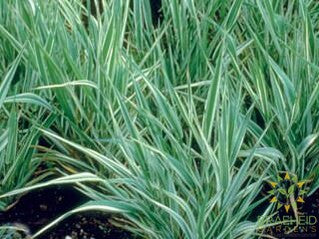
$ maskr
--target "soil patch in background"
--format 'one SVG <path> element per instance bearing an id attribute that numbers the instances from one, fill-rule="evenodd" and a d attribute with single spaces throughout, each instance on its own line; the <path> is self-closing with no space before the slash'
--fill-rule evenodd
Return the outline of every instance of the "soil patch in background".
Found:
<path id="1" fill-rule="evenodd" d="M 13 225 L 24 229 L 28 231 L 25 235 L 15 238 L 28 238 L 27 234 L 31 235 L 61 215 L 70 210 L 90 200 L 71 186 L 57 186 L 33 191 L 21 197 L 15 205 L 6 212 L 0 212 L 0 225 Z M 108 214 L 96 212 L 88 212 L 71 216 L 63 221 L 46 233 L 38 237 L 40 239 L 120 239 L 132 239 L 137 237 L 128 232 L 113 226 L 110 222 L 111 217 Z"/>

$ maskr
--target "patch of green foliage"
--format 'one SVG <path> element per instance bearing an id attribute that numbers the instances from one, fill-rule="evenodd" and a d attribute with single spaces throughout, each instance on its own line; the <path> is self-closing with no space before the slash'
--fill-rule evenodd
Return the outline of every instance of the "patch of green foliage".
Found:
<path id="1" fill-rule="evenodd" d="M 230 238 L 247 238 L 260 237 L 256 230 L 268 226 L 260 221 L 252 220 L 254 209 L 266 199 L 256 200 L 265 180 L 275 178 L 279 171 L 288 171 L 297 175 L 302 180 L 311 180 L 311 194 L 319 187 L 318 168 L 319 135 L 318 26 L 319 3 L 313 0 L 215 0 L 162 0 L 161 19 L 154 19 L 149 1 L 133 0 L 102 0 L 103 11 L 95 11 L 95 16 L 78 0 L 62 0 L 34 1 L 7 0 L 0 2 L 0 71 L 2 75 L 0 87 L 0 152 L 0 203 L 4 209 L 15 196 L 23 192 L 55 184 L 73 184 L 93 200 L 62 216 L 36 234 L 38 235 L 71 214 L 87 210 L 99 210 L 119 214 L 126 220 L 116 223 L 146 238 Z M 49 166 L 47 171 L 35 178 L 31 176 L 41 162 Z M 270 205 L 263 214 L 268 215 L 272 209 Z M 48 143 L 41 145 L 40 138 Z"/>

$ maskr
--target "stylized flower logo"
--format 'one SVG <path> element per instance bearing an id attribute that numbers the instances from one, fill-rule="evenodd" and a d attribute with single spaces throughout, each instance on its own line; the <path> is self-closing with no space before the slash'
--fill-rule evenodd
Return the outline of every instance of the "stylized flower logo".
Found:
<path id="1" fill-rule="evenodd" d="M 272 196 L 270 200 L 271 203 L 277 203 L 277 209 L 281 208 L 283 206 L 285 207 L 285 211 L 288 213 L 291 207 L 296 211 L 297 209 L 297 203 L 305 203 L 304 198 L 307 192 L 303 187 L 305 185 L 306 181 L 299 181 L 298 183 L 298 179 L 297 176 L 291 173 L 286 172 L 284 178 L 280 177 L 280 175 L 278 175 L 278 182 L 275 182 L 269 181 L 269 183 L 272 188 L 273 189 L 267 192 Z"/>

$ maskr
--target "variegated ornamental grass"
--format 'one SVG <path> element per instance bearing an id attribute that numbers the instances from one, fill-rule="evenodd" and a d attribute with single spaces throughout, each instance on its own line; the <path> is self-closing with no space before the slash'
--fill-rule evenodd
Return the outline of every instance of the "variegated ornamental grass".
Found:
<path id="1" fill-rule="evenodd" d="M 250 216 L 259 202 L 256 198 L 265 180 L 271 180 L 280 171 L 288 171 L 296 174 L 303 180 L 311 180 L 311 194 L 318 188 L 318 93 L 318 23 L 319 3 L 309 0 L 284 1 L 238 0 L 231 1 L 191 0 L 162 0 L 162 19 L 155 21 L 149 1 L 131 0 L 105 0 L 103 11 L 93 18 L 79 0 L 37 1 L 9 0 L 0 2 L 0 72 L 2 76 L 0 87 L 1 126 L 0 137 L 0 180 L 0 205 L 5 209 L 20 193 L 55 184 L 72 184 L 93 200 L 65 214 L 36 234 L 40 234 L 56 222 L 74 213 L 87 210 L 100 210 L 121 215 L 127 222 L 118 224 L 145 238 L 251 238 L 260 236 L 255 229 L 268 226 Z M 40 162 L 55 165 L 38 178 L 31 177 Z M 49 142 L 50 147 L 45 147 L 39 143 L 39 136 Z M 272 209 L 270 205 L 263 215 L 269 215 Z M 88 15 L 87 24 L 83 24 L 83 15 Z"/>

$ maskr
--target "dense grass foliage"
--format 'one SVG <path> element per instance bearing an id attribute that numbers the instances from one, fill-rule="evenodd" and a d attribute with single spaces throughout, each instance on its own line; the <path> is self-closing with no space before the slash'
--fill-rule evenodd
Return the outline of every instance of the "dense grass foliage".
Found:
<path id="1" fill-rule="evenodd" d="M 311 193 L 319 187 L 318 170 L 319 85 L 318 80 L 318 23 L 319 3 L 311 0 L 232 0 L 199 0 L 162 0 L 159 15 L 154 17 L 154 9 L 148 0 L 105 0 L 96 5 L 103 9 L 91 11 L 89 5 L 76 0 L 33 1 L 8 0 L 0 2 L 0 71 L 1 75 L 0 94 L 0 181 L 0 207 L 6 208 L 17 194 L 48 185 L 71 183 L 93 200 L 56 220 L 58 221 L 73 213 L 85 210 L 103 210 L 121 215 L 125 220 L 116 223 L 146 238 L 247 238 L 260 237 L 255 229 L 267 226 L 260 221 L 248 219 L 259 202 L 256 198 L 265 180 L 276 177 L 278 171 L 288 171 L 297 174 L 302 180 L 311 180 Z M 41 162 L 48 167 L 34 178 L 34 173 Z M 270 206 L 263 214 L 267 215 L 272 211 Z"/>

